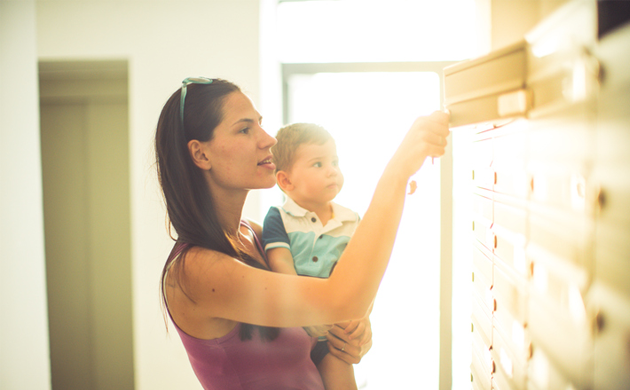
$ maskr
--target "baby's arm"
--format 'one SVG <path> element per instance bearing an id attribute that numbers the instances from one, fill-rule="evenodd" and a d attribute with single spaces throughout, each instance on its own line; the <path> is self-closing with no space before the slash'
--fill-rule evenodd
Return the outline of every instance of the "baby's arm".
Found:
<path id="1" fill-rule="evenodd" d="M 298 275 L 295 269 L 294 262 L 292 255 L 289 249 L 282 247 L 278 247 L 267 250 L 267 257 L 272 271 L 285 274 Z"/>
<path id="2" fill-rule="evenodd" d="M 262 240 L 263 244 L 271 270 L 275 272 L 284 274 L 297 275 L 292 254 L 290 250 L 290 240 L 287 233 L 281 215 L 277 207 L 271 207 L 268 212 L 265 218 L 262 233 Z"/>
<path id="3" fill-rule="evenodd" d="M 317 366 L 326 390 L 353 390 L 357 389 L 356 379 L 355 378 L 353 365 L 345 362 L 333 355 L 328 353 Z"/>

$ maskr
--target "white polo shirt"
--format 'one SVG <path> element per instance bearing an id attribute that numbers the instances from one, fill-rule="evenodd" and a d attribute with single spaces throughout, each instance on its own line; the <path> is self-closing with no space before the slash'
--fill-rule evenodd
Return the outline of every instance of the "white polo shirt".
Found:
<path id="1" fill-rule="evenodd" d="M 299 275 L 304 275 L 325 278 L 329 276 L 333 268 L 354 232 L 360 220 L 358 213 L 332 202 L 333 216 L 323 227 L 317 214 L 301 207 L 288 197 L 286 201 L 282 207 L 271 207 L 264 221 L 262 239 L 265 251 L 279 247 L 289 248 L 293 257 L 296 271 Z"/>

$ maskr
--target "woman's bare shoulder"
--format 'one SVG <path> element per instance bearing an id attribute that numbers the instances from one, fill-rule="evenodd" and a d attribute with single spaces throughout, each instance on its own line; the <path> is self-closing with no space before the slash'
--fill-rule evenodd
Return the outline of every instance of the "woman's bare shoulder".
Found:
<path id="1" fill-rule="evenodd" d="M 188 270 L 194 269 L 198 271 L 209 267 L 213 267 L 219 264 L 223 264 L 238 263 L 238 260 L 233 257 L 221 252 L 201 247 L 196 246 L 189 249 L 185 257 L 184 267 Z"/>

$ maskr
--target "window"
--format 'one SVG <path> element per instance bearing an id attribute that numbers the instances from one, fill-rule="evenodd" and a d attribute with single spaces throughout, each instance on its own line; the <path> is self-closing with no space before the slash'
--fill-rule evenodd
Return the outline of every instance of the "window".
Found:
<path id="1" fill-rule="evenodd" d="M 421 297 L 439 297 L 439 225 L 440 221 L 439 194 L 439 162 L 432 166 L 430 159 L 415 178 L 419 188 L 416 193 L 408 197 L 392 258 L 376 299 L 371 317 L 374 346 L 363 362 L 354 368 L 359 387 L 367 389 L 405 388 L 420 375 L 426 388 L 438 389 L 439 341 L 439 300 Z M 416 116 L 439 109 L 439 76 L 434 72 L 341 72 L 335 73 L 298 74 L 288 77 L 289 122 L 314 122 L 322 124 L 335 137 L 345 184 L 335 201 L 364 215 L 378 180 L 385 166 Z"/>

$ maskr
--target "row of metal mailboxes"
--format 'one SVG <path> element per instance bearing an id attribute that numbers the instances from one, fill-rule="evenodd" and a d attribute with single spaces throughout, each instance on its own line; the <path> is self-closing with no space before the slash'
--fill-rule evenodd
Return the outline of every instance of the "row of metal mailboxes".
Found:
<path id="1" fill-rule="evenodd" d="M 595 131 L 592 126 L 585 124 L 584 115 L 580 115 L 577 119 L 566 120 L 558 119 L 519 120 L 502 127 L 477 134 L 471 146 L 472 166 L 471 176 L 474 186 L 518 199 L 526 199 L 568 210 L 591 215 L 598 207 L 597 189 L 590 177 L 593 164 L 593 151 L 588 148 L 594 144 Z"/>
<path id="2" fill-rule="evenodd" d="M 476 128 L 471 147 L 471 181 L 470 194 L 473 198 L 472 244 L 472 342 L 471 381 L 473 389 L 630 389 L 630 153 L 630 73 L 627 65 L 630 60 L 630 51 L 624 49 L 630 40 L 630 24 L 596 43 L 580 33 L 589 34 L 590 8 L 598 2 L 581 1 L 558 17 L 570 15 L 574 22 L 567 26 L 555 19 L 531 34 L 525 47 L 515 46 L 486 58 L 464 64 L 447 72 L 447 104 L 462 126 L 484 121 Z M 537 51 L 559 36 L 557 32 L 576 38 L 563 40 L 567 45 L 582 44 L 589 50 L 559 51 L 537 56 Z M 522 119 L 512 120 L 501 114 L 502 98 L 527 97 Z M 486 92 L 501 85 L 506 77 L 518 84 L 514 93 L 505 88 L 498 97 Z M 499 110 L 485 110 L 486 118 L 476 115 L 482 102 Z M 583 95 L 575 95 L 581 85 Z"/>
<path id="3" fill-rule="evenodd" d="M 473 271 L 472 329 L 474 344 L 472 371 L 477 380 L 495 378 L 504 385 L 494 387 L 514 389 L 543 389 L 568 388 L 569 384 L 575 388 L 622 389 L 630 382 L 630 342 L 628 330 L 630 326 L 630 300 L 597 278 L 583 293 L 578 286 L 585 275 L 575 274 L 575 270 L 549 267 L 554 273 L 550 275 L 549 270 L 538 265 L 530 269 L 528 276 L 520 275 L 492 254 L 478 242 L 474 248 Z"/>
<path id="4" fill-rule="evenodd" d="M 493 388 L 525 389 L 588 388 L 623 389 L 630 382 L 630 299 L 602 279 L 590 279 L 584 268 L 562 261 L 540 247 L 528 250 L 522 260 L 522 267 L 516 267 L 505 262 L 483 242 L 474 238 L 473 267 L 473 297 L 472 324 L 474 348 L 471 370 L 476 382 L 494 380 Z"/>
<path id="5" fill-rule="evenodd" d="M 630 296 L 630 229 L 630 155 L 626 152 L 630 142 L 630 113 L 618 104 L 598 108 L 597 121 L 574 121 L 566 110 L 554 120 L 542 115 L 533 120 L 516 122 L 503 127 L 479 133 L 471 148 L 473 157 L 471 179 L 474 213 L 473 230 L 478 239 L 496 252 L 506 262 L 522 269 L 520 259 L 527 246 L 540 247 L 562 260 L 585 268 L 591 277 L 597 275 Z M 614 98 L 628 101 L 630 91 L 613 94 Z M 533 140 L 542 145 L 544 140 L 545 147 L 531 146 Z M 573 113 L 578 117 L 584 119 L 584 115 Z"/>
<path id="6" fill-rule="evenodd" d="M 630 380 L 630 224 L 630 158 L 617 143 L 630 145 L 629 114 L 614 112 L 614 120 L 597 123 L 595 138 L 592 129 L 581 126 L 595 152 L 590 154 L 584 146 L 552 155 L 553 145 L 580 127 L 566 126 L 569 121 L 540 118 L 479 133 L 474 146 L 477 150 L 470 191 L 473 201 L 473 311 L 472 316 L 473 352 L 471 368 L 473 389 L 626 389 Z M 531 148 L 531 140 L 542 138 L 549 134 L 546 150 Z M 589 185 L 597 181 L 600 193 L 588 192 Z"/>

